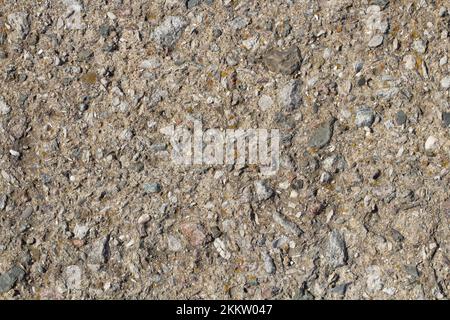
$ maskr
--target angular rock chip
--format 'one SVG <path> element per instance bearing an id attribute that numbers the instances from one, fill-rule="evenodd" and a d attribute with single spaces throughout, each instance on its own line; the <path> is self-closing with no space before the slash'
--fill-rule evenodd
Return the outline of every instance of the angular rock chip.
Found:
<path id="1" fill-rule="evenodd" d="M 300 236 L 303 232 L 298 225 L 293 222 L 289 220 L 278 212 L 274 212 L 276 213 L 273 213 L 273 217 L 274 221 L 280 225 L 288 232 L 296 236 Z"/>
<path id="2" fill-rule="evenodd" d="M 106 263 L 109 257 L 109 235 L 98 240 L 92 245 L 91 250 L 88 255 L 88 259 L 89 263 L 94 264 L 102 264 Z"/>
<path id="3" fill-rule="evenodd" d="M 281 88 L 278 94 L 278 101 L 282 108 L 287 111 L 291 111 L 297 108 L 300 104 L 302 100 L 300 93 L 300 80 L 290 80 L 286 85 Z"/>
<path id="4" fill-rule="evenodd" d="M 313 148 L 317 148 L 319 149 L 325 146 L 330 142 L 333 132 L 333 126 L 334 120 L 328 120 L 320 125 L 319 127 L 315 129 L 310 137 L 308 142 L 308 146 Z"/>
<path id="5" fill-rule="evenodd" d="M 180 230 L 183 235 L 190 244 L 195 247 L 200 246 L 204 244 L 206 239 L 206 235 L 202 226 L 198 224 L 194 223 L 186 223 L 180 226 Z"/>
<path id="6" fill-rule="evenodd" d="M 286 75 L 291 75 L 300 69 L 302 59 L 300 53 L 300 51 L 297 47 L 293 46 L 285 50 L 272 49 L 266 53 L 266 54 L 263 58 L 263 62 L 269 70 L 276 73 L 280 73 Z"/>
<path id="7" fill-rule="evenodd" d="M 16 12 L 18 13 L 13 13 L 9 14 L 7 18 L 9 23 L 19 39 L 25 39 L 25 37 L 29 34 L 30 30 L 30 22 L 29 15 L 25 12 Z"/>
<path id="8" fill-rule="evenodd" d="M 450 76 L 446 76 L 448 77 L 443 78 L 440 83 L 441 83 L 441 87 L 444 89 L 449 89 L 450 87 Z"/>
<path id="9" fill-rule="evenodd" d="M 373 110 L 365 107 L 360 109 L 356 112 L 355 123 L 357 127 L 369 127 L 372 125 L 375 120 L 375 115 Z"/>
<path id="10" fill-rule="evenodd" d="M 25 272 L 21 267 L 17 266 L 13 266 L 11 269 L 1 275 L 0 276 L 0 293 L 4 293 L 12 289 L 15 285 L 15 284 L 23 279 L 25 275 Z"/>
<path id="11" fill-rule="evenodd" d="M 1 194 L 0 197 L 0 210 L 1 210 L 5 209 L 7 202 L 7 195 L 3 194 Z"/>
<path id="12" fill-rule="evenodd" d="M 214 240 L 213 244 L 216 249 L 219 253 L 221 257 L 227 260 L 231 258 L 231 254 L 227 249 L 225 243 L 219 238 L 218 238 Z"/>
<path id="13" fill-rule="evenodd" d="M 11 109 L 4 100 L 0 97 L 0 115 L 6 115 L 10 113 Z"/>
<path id="14" fill-rule="evenodd" d="M 272 258 L 268 253 L 264 252 L 263 255 L 264 267 L 265 271 L 269 274 L 274 274 L 276 271 L 276 267 Z"/>
<path id="15" fill-rule="evenodd" d="M 262 201 L 267 200 L 273 196 L 274 192 L 270 187 L 268 187 L 266 182 L 259 180 L 257 181 L 255 181 L 254 184 L 256 194 L 258 201 Z"/>
<path id="16" fill-rule="evenodd" d="M 384 39 L 385 38 L 381 35 L 374 35 L 376 36 L 372 37 L 370 41 L 368 42 L 368 46 L 372 48 L 374 48 L 378 47 L 383 43 Z"/>
<path id="17" fill-rule="evenodd" d="M 450 125 L 450 112 L 444 112 L 442 115 L 442 123 L 443 127 L 449 127 Z"/>
<path id="18" fill-rule="evenodd" d="M 161 190 L 161 185 L 158 183 L 145 183 L 143 186 L 144 191 L 147 193 L 159 193 Z"/>
<path id="19" fill-rule="evenodd" d="M 326 257 L 329 265 L 334 268 L 340 267 L 346 265 L 346 263 L 348 258 L 346 245 L 344 240 L 341 234 L 336 230 L 335 230 L 330 233 L 328 243 L 326 254 Z"/>
<path id="20" fill-rule="evenodd" d="M 167 49 L 173 48 L 181 36 L 184 30 L 188 24 L 184 18 L 177 16 L 169 16 L 152 32 L 151 37 L 156 43 L 159 47 L 164 48 L 169 48 Z"/>

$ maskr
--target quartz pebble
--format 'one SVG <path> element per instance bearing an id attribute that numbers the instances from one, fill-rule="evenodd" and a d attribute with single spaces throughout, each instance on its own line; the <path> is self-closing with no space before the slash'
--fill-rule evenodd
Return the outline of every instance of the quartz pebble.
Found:
<path id="1" fill-rule="evenodd" d="M 425 151 L 428 151 L 426 152 L 431 153 L 437 150 L 438 146 L 438 140 L 437 138 L 433 136 L 429 136 L 426 141 L 425 144 Z"/>

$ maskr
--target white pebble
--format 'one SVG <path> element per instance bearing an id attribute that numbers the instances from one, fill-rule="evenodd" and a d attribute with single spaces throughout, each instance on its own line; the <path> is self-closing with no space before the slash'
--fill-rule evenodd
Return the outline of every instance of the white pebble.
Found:
<path id="1" fill-rule="evenodd" d="M 148 214 L 145 214 L 141 215 L 138 219 L 138 224 L 144 224 L 150 221 L 150 215 Z"/>
<path id="2" fill-rule="evenodd" d="M 11 149 L 10 151 L 9 149 L 10 154 L 15 157 L 19 157 L 20 156 L 20 152 L 19 152 L 15 150 Z"/>
<path id="3" fill-rule="evenodd" d="M 429 136 L 425 143 L 425 150 L 428 151 L 435 151 L 437 149 L 438 145 L 438 139 L 433 136 Z"/>
<path id="4" fill-rule="evenodd" d="M 441 80 L 441 84 L 442 88 L 446 89 L 450 88 L 450 76 L 448 76 L 446 77 Z"/>

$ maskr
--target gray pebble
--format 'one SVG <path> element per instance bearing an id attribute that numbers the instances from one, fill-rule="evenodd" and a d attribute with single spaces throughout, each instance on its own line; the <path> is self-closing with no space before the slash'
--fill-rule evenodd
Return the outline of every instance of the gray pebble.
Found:
<path id="1" fill-rule="evenodd" d="M 217 28 L 214 28 L 212 32 L 212 34 L 215 39 L 219 38 L 222 34 L 223 33 L 221 29 Z"/>
<path id="2" fill-rule="evenodd" d="M 181 242 L 179 238 L 172 235 L 169 235 L 168 238 L 168 249 L 171 251 L 176 252 L 182 250 L 183 247 Z"/>
<path id="3" fill-rule="evenodd" d="M 442 121 L 443 127 L 448 128 L 446 127 L 450 127 L 450 112 L 444 112 L 442 115 Z"/>
<path id="4" fill-rule="evenodd" d="M 18 12 L 16 13 L 12 13 L 7 16 L 8 22 L 9 23 L 19 39 L 25 39 L 25 37 L 29 34 L 30 30 L 30 22 L 29 15 L 25 12 Z"/>
<path id="5" fill-rule="evenodd" d="M 368 45 L 370 48 L 374 48 L 378 47 L 382 44 L 384 39 L 382 35 L 374 35 L 376 36 L 372 37 L 368 44 Z"/>
<path id="6" fill-rule="evenodd" d="M 386 7 L 389 3 L 391 1 L 387 0 L 371 0 L 370 3 L 372 5 L 377 5 L 381 7 L 382 8 Z"/>
<path id="7" fill-rule="evenodd" d="M 143 186 L 144 191 L 147 193 L 159 193 L 161 190 L 161 185 L 158 183 L 145 183 Z"/>
<path id="8" fill-rule="evenodd" d="M 366 84 L 366 80 L 364 76 L 362 76 L 358 78 L 357 81 L 357 85 L 360 87 L 364 86 Z"/>
<path id="9" fill-rule="evenodd" d="M 346 245 L 342 235 L 336 230 L 333 230 L 329 236 L 328 245 L 326 253 L 327 262 L 331 267 L 336 268 L 346 265 L 347 259 L 348 258 Z"/>
<path id="10" fill-rule="evenodd" d="M 391 229 L 391 237 L 395 240 L 393 241 L 400 242 L 404 241 L 405 238 L 404 237 L 400 232 L 394 229 Z"/>
<path id="11" fill-rule="evenodd" d="M 33 213 L 34 210 L 32 206 L 27 206 L 29 207 L 26 207 L 23 211 L 21 215 L 21 219 L 24 220 L 28 219 Z"/>
<path id="12" fill-rule="evenodd" d="M 78 61 L 83 62 L 87 62 L 93 56 L 93 52 L 89 50 L 81 50 L 78 54 Z"/>
<path id="13" fill-rule="evenodd" d="M 109 36 L 110 32 L 110 26 L 108 24 L 104 24 L 100 26 L 99 31 L 100 35 L 105 38 L 107 38 Z"/>
<path id="14" fill-rule="evenodd" d="M 80 112 L 84 112 L 88 110 L 89 107 L 88 104 L 84 103 L 81 103 L 79 106 L 79 110 Z"/>
<path id="15" fill-rule="evenodd" d="M 269 274 L 274 274 L 276 271 L 276 267 L 272 258 L 268 253 L 264 252 L 263 255 L 264 267 L 265 271 Z"/>
<path id="16" fill-rule="evenodd" d="M 288 49 L 284 50 L 273 49 L 267 52 L 263 58 L 264 63 L 269 70 L 276 73 L 280 73 L 286 75 L 291 75 L 300 69 L 301 63 L 301 57 L 299 49 L 294 46 Z"/>
<path id="17" fill-rule="evenodd" d="M 12 289 L 16 283 L 20 281 L 24 278 L 25 274 L 25 272 L 21 267 L 17 266 L 13 266 L 11 269 L 1 275 L 0 276 L 0 293 L 4 293 Z"/>
<path id="18" fill-rule="evenodd" d="M 181 36 L 184 30 L 188 24 L 184 18 L 177 16 L 169 16 L 152 32 L 151 37 L 156 43 L 159 47 L 164 48 L 173 48 Z"/>
<path id="19" fill-rule="evenodd" d="M 327 173 L 326 171 L 322 173 L 320 177 L 320 183 L 325 184 L 330 183 L 332 180 L 332 176 L 328 171 Z"/>
<path id="20" fill-rule="evenodd" d="M 363 67 L 364 63 L 363 65 L 363 62 L 356 62 L 354 65 L 355 73 L 357 73 L 361 71 Z"/>
<path id="21" fill-rule="evenodd" d="M 369 108 L 364 107 L 364 108 L 359 109 L 356 113 L 355 123 L 357 127 L 370 127 L 373 123 L 375 119 L 375 115 L 373 109 Z"/>
<path id="22" fill-rule="evenodd" d="M 330 142 L 333 132 L 333 120 L 330 120 L 323 123 L 316 129 L 313 132 L 309 139 L 308 144 L 309 147 L 317 148 L 321 148 L 325 146 Z"/>
<path id="23" fill-rule="evenodd" d="M 101 264 L 106 263 L 109 257 L 109 236 L 104 236 L 106 237 L 101 238 L 95 242 L 92 246 L 90 251 L 88 255 L 88 259 L 89 263 L 94 264 Z"/>
<path id="24" fill-rule="evenodd" d="M 298 225 L 293 222 L 289 220 L 278 212 L 274 212 L 276 213 L 273 213 L 273 218 L 275 222 L 283 227 L 287 232 L 292 234 L 296 236 L 300 236 L 303 232 Z"/>
<path id="25" fill-rule="evenodd" d="M 404 111 L 402 110 L 401 110 L 396 113 L 396 117 L 395 118 L 396 124 L 400 126 L 405 124 L 407 120 L 407 117 Z"/>
<path id="26" fill-rule="evenodd" d="M 189 9 L 191 9 L 200 4 L 201 0 L 187 0 L 186 3 L 186 7 Z"/>
<path id="27" fill-rule="evenodd" d="M 418 270 L 417 269 L 416 265 L 404 265 L 405 270 L 408 275 L 413 278 L 418 278 L 420 275 Z"/>
<path id="28" fill-rule="evenodd" d="M 300 87 L 300 80 L 290 80 L 286 85 L 281 88 L 278 94 L 278 101 L 282 108 L 287 111 L 291 111 L 295 109 L 299 106 L 301 102 Z"/>
<path id="29" fill-rule="evenodd" d="M 248 18 L 242 17 L 237 17 L 235 18 L 229 22 L 229 26 L 236 31 L 245 28 L 248 24 L 249 26 L 250 21 Z"/>
<path id="30" fill-rule="evenodd" d="M 0 210 L 1 210 L 5 209 L 7 202 L 7 195 L 3 194 L 1 195 L 0 196 Z"/>
<path id="31" fill-rule="evenodd" d="M 330 290 L 331 293 L 337 294 L 342 296 L 345 295 L 347 288 L 349 284 L 347 283 L 343 283 L 345 284 L 341 284 L 337 285 Z"/>
<path id="32" fill-rule="evenodd" d="M 74 230 L 74 234 L 75 238 L 80 239 L 84 239 L 86 236 L 89 230 L 89 226 L 85 225 L 76 224 Z"/>
<path id="33" fill-rule="evenodd" d="M 3 31 L 0 31 L 0 46 L 3 46 L 6 42 L 7 37 L 7 33 Z"/>

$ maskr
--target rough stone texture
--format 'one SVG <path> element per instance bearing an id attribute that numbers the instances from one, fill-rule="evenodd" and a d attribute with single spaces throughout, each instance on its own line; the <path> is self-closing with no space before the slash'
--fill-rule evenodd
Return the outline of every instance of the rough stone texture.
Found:
<path id="1" fill-rule="evenodd" d="M 264 56 L 264 62 L 267 68 L 271 71 L 276 73 L 280 73 L 286 75 L 291 75 L 297 71 L 298 71 L 301 65 L 301 59 L 300 50 L 296 47 L 291 47 L 286 49 L 272 49 L 267 52 Z"/>
<path id="2" fill-rule="evenodd" d="M 384 39 L 382 35 L 377 35 L 372 38 L 371 39 L 368 44 L 369 47 L 374 48 L 378 47 L 382 45 Z"/>
<path id="3" fill-rule="evenodd" d="M 449 1 L 328 0 L 272 1 L 197 0 L 41 1 L 2 0 L 0 12 L 0 299 L 449 299 L 450 199 L 450 120 Z M 274 174 L 254 163 L 199 164 L 185 165 L 171 161 L 176 150 L 167 131 L 172 126 L 194 133 L 197 121 L 207 129 L 279 129 L 280 167 Z"/>
<path id="4" fill-rule="evenodd" d="M 364 107 L 360 109 L 356 112 L 355 123 L 357 127 L 370 127 L 373 123 L 375 119 L 375 115 L 372 109 Z"/>
<path id="5" fill-rule="evenodd" d="M 279 103 L 283 109 L 287 111 L 291 111 L 295 109 L 299 106 L 301 102 L 301 98 L 300 87 L 301 85 L 299 80 L 291 80 L 285 85 L 281 88 L 278 94 L 278 99 Z"/>
<path id="6" fill-rule="evenodd" d="M 303 233 L 303 232 L 298 225 L 297 225 L 293 222 L 289 220 L 281 214 L 277 212 L 276 211 L 273 215 L 273 220 L 278 224 L 283 227 L 285 231 L 292 235 L 299 236 Z"/>
<path id="7" fill-rule="evenodd" d="M 308 144 L 310 147 L 317 148 L 321 148 L 325 146 L 330 142 L 333 132 L 333 120 L 329 120 L 319 125 L 319 127 L 315 129 L 309 139 Z"/>
<path id="8" fill-rule="evenodd" d="M 0 293 L 4 293 L 8 291 L 13 288 L 15 284 L 23 279 L 25 275 L 25 271 L 20 267 L 19 266 L 15 266 L 11 268 L 11 269 L 4 273 L 0 275 Z"/>
<path id="9" fill-rule="evenodd" d="M 263 201 L 268 199 L 272 197 L 274 193 L 274 192 L 267 184 L 267 182 L 263 181 L 255 181 L 254 185 L 256 194 L 258 201 Z"/>
<path id="10" fill-rule="evenodd" d="M 328 243 L 327 250 L 326 254 L 329 265 L 333 268 L 337 268 L 345 265 L 348 257 L 346 245 L 343 237 L 338 231 L 334 230 L 330 233 Z"/>
<path id="11" fill-rule="evenodd" d="M 0 97 L 0 115 L 4 116 L 10 113 L 11 109 L 9 105 Z"/>
<path id="12" fill-rule="evenodd" d="M 152 37 L 158 46 L 165 48 L 173 48 L 178 40 L 181 36 L 184 29 L 187 25 L 187 23 L 183 17 L 175 16 L 169 16 L 152 32 Z"/>
<path id="13" fill-rule="evenodd" d="M 94 242 L 90 249 L 88 256 L 88 259 L 89 263 L 94 264 L 101 264 L 106 263 L 109 257 L 109 236 L 108 236 L 101 238 Z"/>

